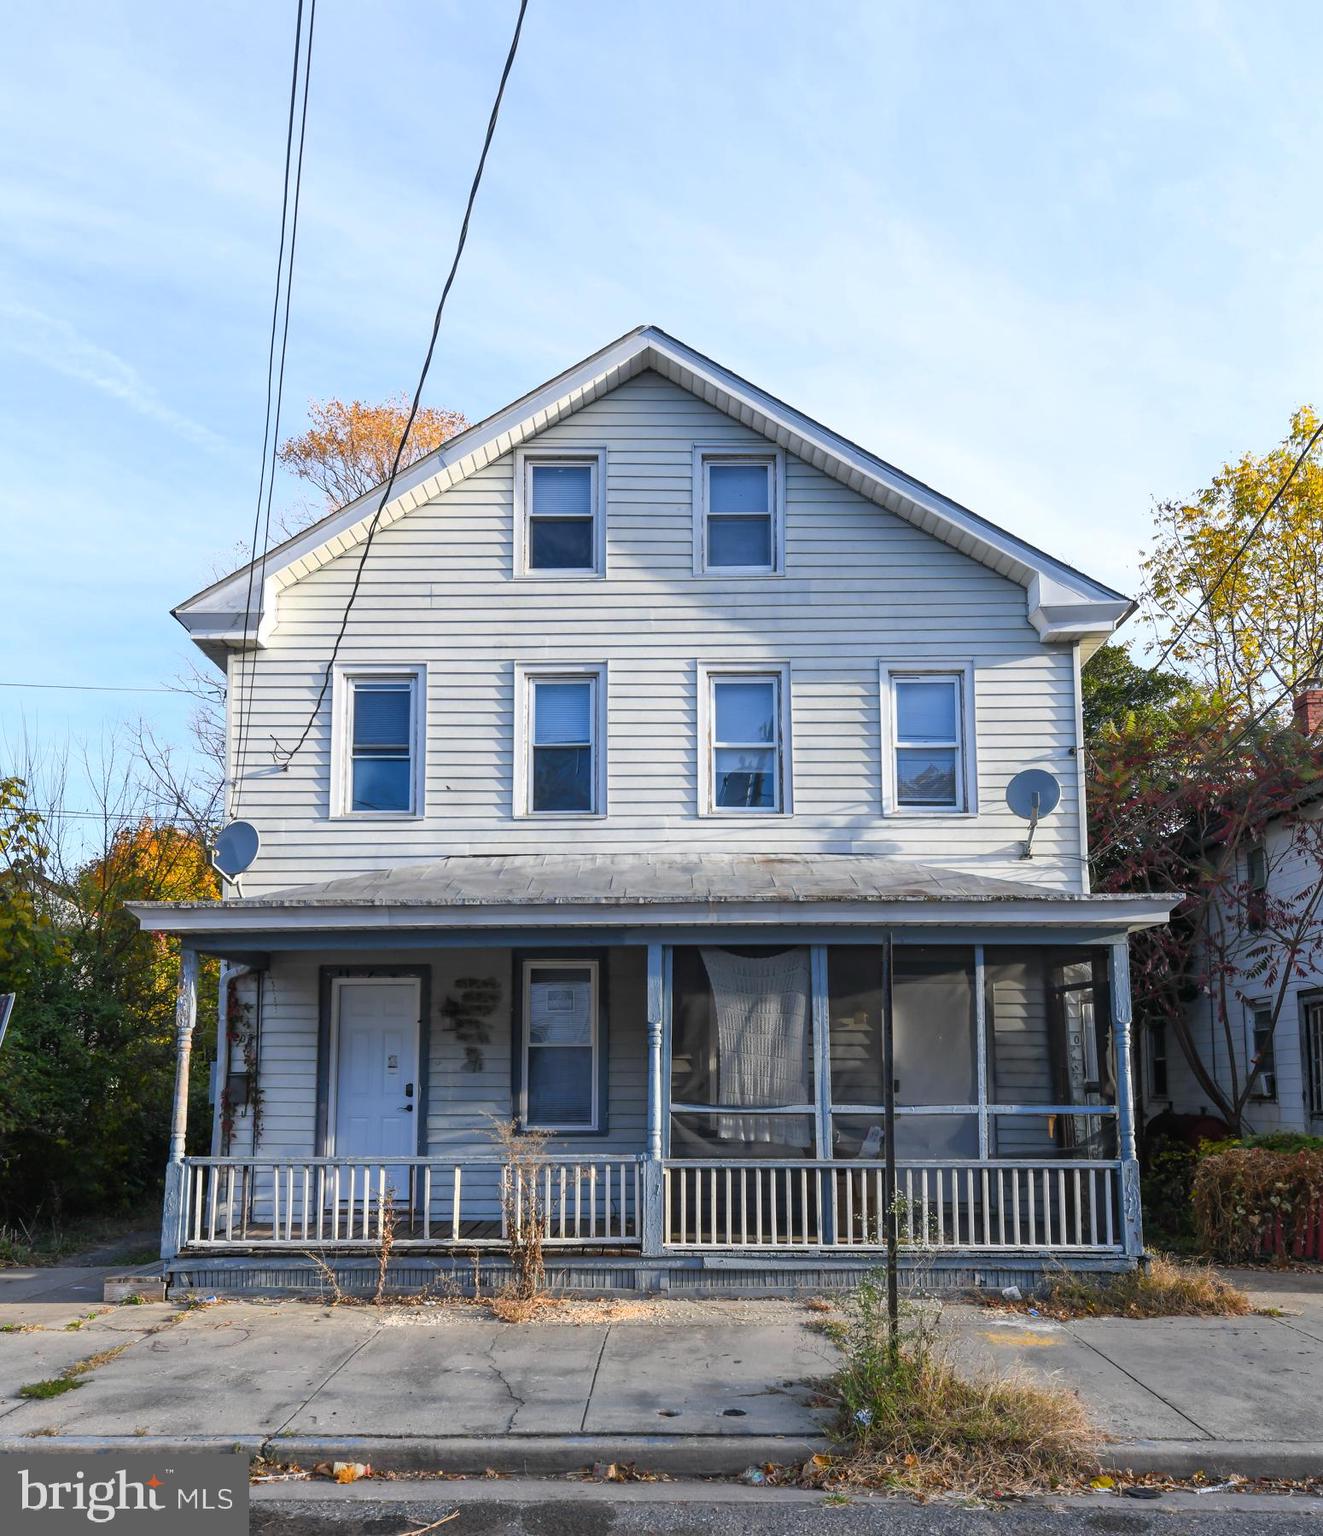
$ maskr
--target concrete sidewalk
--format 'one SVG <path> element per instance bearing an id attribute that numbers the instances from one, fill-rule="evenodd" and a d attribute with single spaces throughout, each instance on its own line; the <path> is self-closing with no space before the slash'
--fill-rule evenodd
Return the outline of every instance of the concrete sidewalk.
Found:
<path id="1" fill-rule="evenodd" d="M 728 1473 L 762 1460 L 795 1460 L 822 1446 L 825 1423 L 810 1383 L 834 1370 L 838 1357 L 815 1312 L 791 1301 L 574 1301 L 527 1325 L 502 1324 L 470 1306 L 334 1309 L 299 1302 L 235 1302 L 182 1313 L 168 1304 L 120 1306 L 68 1332 L 50 1294 L 0 1303 L 0 1324 L 30 1321 L 22 1309 L 44 1303 L 53 1322 L 35 1331 L 0 1334 L 0 1446 L 55 1432 L 68 1445 L 132 1439 L 136 1445 L 237 1444 L 279 1460 L 316 1461 L 341 1452 L 383 1467 L 542 1473 L 570 1470 L 597 1459 L 630 1461 L 680 1474 Z M 945 1316 L 961 1357 L 1002 1370 L 1014 1364 L 1077 1390 L 1114 1441 L 1109 1462 L 1157 1470 L 1297 1475 L 1323 1467 L 1323 1276 L 1255 1276 L 1250 1281 L 1261 1304 L 1281 1307 L 1287 1316 L 1205 1320 L 1051 1322 L 951 1305 Z M 18 1397 L 19 1386 L 59 1374 L 80 1358 L 128 1345 L 62 1397 L 32 1402 Z M 71 1300 L 72 1320 L 90 1308 Z"/>

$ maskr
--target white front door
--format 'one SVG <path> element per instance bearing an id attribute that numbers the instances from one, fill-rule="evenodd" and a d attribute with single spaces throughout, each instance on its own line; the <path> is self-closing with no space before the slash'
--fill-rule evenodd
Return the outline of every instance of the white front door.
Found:
<path id="1" fill-rule="evenodd" d="M 335 1051 L 335 1083 L 331 1143 L 334 1155 L 386 1159 L 393 1155 L 414 1156 L 418 1143 L 418 1034 L 420 999 L 418 978 L 336 978 L 333 983 Z M 409 1198 L 408 1169 L 400 1164 L 386 1174 L 397 1198 Z"/>

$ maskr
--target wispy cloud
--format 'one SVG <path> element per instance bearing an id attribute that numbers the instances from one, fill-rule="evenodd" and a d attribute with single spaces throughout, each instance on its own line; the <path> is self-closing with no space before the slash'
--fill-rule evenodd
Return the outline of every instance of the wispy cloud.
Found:
<path id="1" fill-rule="evenodd" d="M 122 403 L 137 415 L 153 420 L 190 442 L 213 453 L 228 452 L 229 446 L 223 437 L 166 404 L 135 367 L 120 356 L 88 339 L 68 320 L 20 303 L 0 302 L 0 315 L 5 319 L 4 343 L 10 351 L 84 384 Z"/>

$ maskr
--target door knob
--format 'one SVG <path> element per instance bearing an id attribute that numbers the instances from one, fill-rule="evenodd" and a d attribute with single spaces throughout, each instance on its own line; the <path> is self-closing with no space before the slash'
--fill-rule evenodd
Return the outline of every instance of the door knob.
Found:
<path id="1" fill-rule="evenodd" d="M 413 1104 L 407 1104 L 401 1107 L 404 1112 L 413 1112 Z"/>

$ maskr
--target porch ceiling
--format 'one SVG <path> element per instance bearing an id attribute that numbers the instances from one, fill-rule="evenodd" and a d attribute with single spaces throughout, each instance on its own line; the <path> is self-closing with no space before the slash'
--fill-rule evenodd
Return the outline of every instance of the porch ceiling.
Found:
<path id="1" fill-rule="evenodd" d="M 144 928 L 179 933 L 444 928 L 626 924 L 632 926 L 720 923 L 1004 924 L 1103 925 L 1117 931 L 1164 922 L 1177 896 L 1092 896 L 910 860 L 849 855 L 674 854 L 646 852 L 626 855 L 458 855 L 217 903 L 136 903 L 131 907 Z"/>

